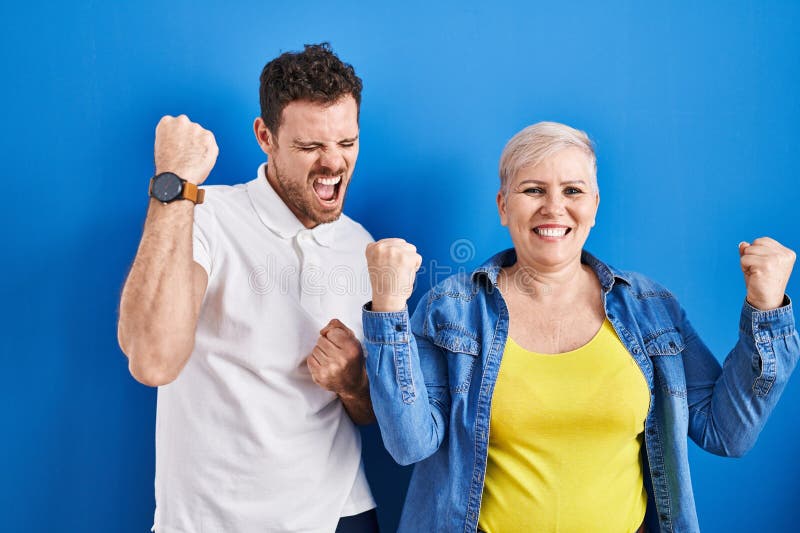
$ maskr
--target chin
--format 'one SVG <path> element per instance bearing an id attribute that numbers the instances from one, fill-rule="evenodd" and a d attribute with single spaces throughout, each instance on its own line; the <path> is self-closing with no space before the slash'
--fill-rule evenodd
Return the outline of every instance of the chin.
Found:
<path id="1" fill-rule="evenodd" d="M 331 223 L 339 219 L 342 213 L 339 209 L 336 213 L 328 213 L 324 215 L 320 215 L 315 218 L 315 222 L 319 224 Z"/>
<path id="2" fill-rule="evenodd" d="M 308 218 L 319 224 L 324 223 L 332 222 L 340 218 L 343 211 L 343 206 L 341 202 L 337 202 L 337 204 L 332 206 L 321 206 L 315 199 L 315 203 L 307 207 L 311 207 L 307 212 Z"/>
<path id="3" fill-rule="evenodd" d="M 538 249 L 527 254 L 529 259 L 541 265 L 552 266 L 557 266 L 573 258 L 574 254 L 565 250 L 554 253 L 552 251 L 548 253 L 542 253 Z M 580 255 L 580 249 L 577 254 Z"/>

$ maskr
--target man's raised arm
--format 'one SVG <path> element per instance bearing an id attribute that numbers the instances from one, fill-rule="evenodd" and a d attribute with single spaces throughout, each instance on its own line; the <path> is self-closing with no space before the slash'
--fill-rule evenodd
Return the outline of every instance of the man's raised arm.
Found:
<path id="1" fill-rule="evenodd" d="M 166 203 L 151 197 L 142 238 L 131 269 L 122 291 L 119 311 L 118 336 L 119 345 L 128 358 L 130 373 L 141 383 L 151 386 L 163 385 L 175 380 L 193 351 L 195 330 L 201 305 L 208 281 L 205 269 L 193 260 L 193 223 L 195 202 L 180 198 Z M 154 155 L 157 179 L 151 192 L 160 193 L 158 198 L 171 198 L 175 190 L 190 190 L 204 182 L 214 165 L 218 154 L 218 148 L 212 133 L 182 115 L 178 117 L 164 116 L 156 128 Z M 164 173 L 171 173 L 189 184 L 183 184 L 170 175 L 159 178 Z"/>

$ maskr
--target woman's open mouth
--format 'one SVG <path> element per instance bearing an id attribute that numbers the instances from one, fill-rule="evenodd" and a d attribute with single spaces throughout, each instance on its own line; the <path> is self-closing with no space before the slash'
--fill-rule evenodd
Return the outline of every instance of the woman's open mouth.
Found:
<path id="1" fill-rule="evenodd" d="M 565 237 L 571 230 L 571 228 L 564 226 L 538 226 L 532 229 L 540 238 L 551 241 L 558 240 Z"/>

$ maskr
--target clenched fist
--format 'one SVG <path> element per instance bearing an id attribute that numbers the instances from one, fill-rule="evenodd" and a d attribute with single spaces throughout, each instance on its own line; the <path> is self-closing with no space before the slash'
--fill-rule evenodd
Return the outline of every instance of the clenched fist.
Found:
<path id="1" fill-rule="evenodd" d="M 184 179 L 196 185 L 203 183 L 208 176 L 216 161 L 218 154 L 218 148 L 213 134 L 196 123 L 190 121 L 186 115 L 181 115 L 177 117 L 167 116 L 162 117 L 156 128 L 154 154 L 156 173 L 171 172 Z"/>
<path id="2" fill-rule="evenodd" d="M 744 242 L 739 243 L 739 248 L 741 267 L 744 274 L 747 293 L 747 301 L 754 307 L 761 310 L 768 310 L 777 308 L 782 306 L 785 292 L 793 267 L 796 257 L 795 252 L 769 237 L 756 238 L 751 244 Z"/>
<path id="3" fill-rule="evenodd" d="M 368 387 L 368 380 L 366 373 L 361 343 L 352 331 L 347 326 L 337 319 L 332 319 L 320 332 L 320 336 L 310 355 L 306 358 L 306 363 L 311 374 L 313 381 L 323 388 L 342 396 L 351 396 L 358 395 Z"/>
<path id="4" fill-rule="evenodd" d="M 402 311 L 412 293 L 416 274 L 421 265 L 422 258 L 416 251 L 416 247 L 400 238 L 390 238 L 367 244 L 366 255 L 372 290 L 372 310 L 378 312 L 391 312 Z"/>

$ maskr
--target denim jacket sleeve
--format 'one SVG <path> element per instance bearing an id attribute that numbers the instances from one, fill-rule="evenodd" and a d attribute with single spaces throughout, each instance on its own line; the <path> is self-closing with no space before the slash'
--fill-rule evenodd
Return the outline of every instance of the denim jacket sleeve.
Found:
<path id="1" fill-rule="evenodd" d="M 754 444 L 769 415 L 776 404 L 800 356 L 800 341 L 795 325 L 791 302 L 786 296 L 783 307 L 766 311 L 761 311 L 744 302 L 741 314 L 738 341 L 726 357 L 722 368 L 695 331 L 681 308 L 681 330 L 686 344 L 683 354 L 689 414 L 689 435 L 700 447 L 714 454 L 738 457 L 744 455 Z"/>
<path id="2" fill-rule="evenodd" d="M 423 334 L 428 295 L 421 299 L 413 317 L 409 320 L 408 311 L 379 313 L 370 310 L 371 304 L 366 304 L 362 312 L 367 373 L 369 378 L 371 399 L 386 449 L 399 464 L 406 465 L 420 461 L 432 455 L 440 446 L 444 438 L 449 417 L 450 400 L 446 359 L 442 351 Z"/>

